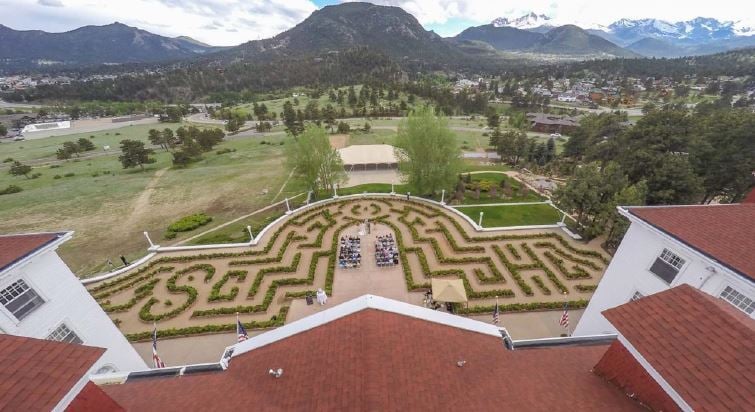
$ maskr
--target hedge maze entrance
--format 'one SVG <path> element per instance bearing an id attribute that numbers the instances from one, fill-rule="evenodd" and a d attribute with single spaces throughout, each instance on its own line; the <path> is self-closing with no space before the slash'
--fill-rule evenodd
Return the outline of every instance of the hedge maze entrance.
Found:
<path id="1" fill-rule="evenodd" d="M 248 328 L 276 327 L 285 323 L 290 302 L 322 288 L 330 295 L 339 294 L 332 285 L 341 270 L 361 270 L 336 268 L 338 241 L 342 234 L 355 234 L 365 219 L 394 234 L 400 252 L 400 264 L 408 290 L 420 293 L 429 288 L 432 277 L 462 278 L 470 300 L 468 306 L 460 309 L 461 314 L 490 312 L 498 295 L 502 311 L 560 309 L 567 298 L 572 308 L 585 307 L 609 260 L 599 251 L 565 237 L 557 230 L 543 230 L 477 233 L 465 220 L 443 209 L 423 202 L 407 201 L 397 197 L 364 197 L 346 199 L 311 208 L 295 214 L 272 228 L 256 246 L 244 250 L 221 248 L 215 250 L 165 253 L 135 270 L 89 286 L 90 292 L 131 341 L 149 339 L 153 321 L 157 322 L 160 336 L 180 336 L 234 330 L 236 312 Z M 362 249 L 362 261 L 373 259 L 372 251 Z"/>

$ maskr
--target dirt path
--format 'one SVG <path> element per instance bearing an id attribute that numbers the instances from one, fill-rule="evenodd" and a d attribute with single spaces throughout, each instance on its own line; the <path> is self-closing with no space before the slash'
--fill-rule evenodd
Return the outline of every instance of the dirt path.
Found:
<path id="1" fill-rule="evenodd" d="M 167 172 L 168 168 L 164 168 L 156 171 L 154 175 L 150 180 L 143 191 L 139 195 L 133 203 L 132 210 L 126 221 L 126 227 L 130 227 L 132 224 L 136 223 L 143 214 L 146 213 L 149 207 L 149 202 L 160 178 Z"/>

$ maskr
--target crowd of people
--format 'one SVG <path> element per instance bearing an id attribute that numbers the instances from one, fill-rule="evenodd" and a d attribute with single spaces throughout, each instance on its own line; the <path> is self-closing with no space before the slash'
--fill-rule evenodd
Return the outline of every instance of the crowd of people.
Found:
<path id="1" fill-rule="evenodd" d="M 376 263 L 378 267 L 397 265 L 399 262 L 399 256 L 395 241 L 392 234 L 378 236 L 375 245 L 375 253 Z"/>
<path id="2" fill-rule="evenodd" d="M 344 268 L 357 268 L 361 266 L 361 239 L 357 236 L 342 236 L 340 240 L 339 267 Z"/>

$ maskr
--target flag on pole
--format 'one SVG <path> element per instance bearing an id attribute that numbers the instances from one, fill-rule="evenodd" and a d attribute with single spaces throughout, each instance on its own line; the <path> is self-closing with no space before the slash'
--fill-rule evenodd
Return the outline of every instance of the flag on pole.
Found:
<path id="1" fill-rule="evenodd" d="M 564 306 L 564 311 L 561 318 L 559 323 L 561 327 L 568 328 L 569 324 L 568 305 L 568 301 Z"/>
<path id="2" fill-rule="evenodd" d="M 164 362 L 162 361 L 158 355 L 157 350 L 157 334 L 156 323 L 154 326 L 152 337 L 152 345 L 153 357 L 154 367 L 157 368 L 164 368 L 165 366 Z"/>
<path id="3" fill-rule="evenodd" d="M 237 315 L 237 332 L 238 342 L 246 341 L 249 337 L 247 332 Z"/>
<path id="4" fill-rule="evenodd" d="M 500 320 L 500 317 L 499 319 L 500 312 L 499 308 L 498 301 L 496 301 L 495 310 L 494 308 L 493 317 L 493 322 L 494 324 L 498 324 Z"/>

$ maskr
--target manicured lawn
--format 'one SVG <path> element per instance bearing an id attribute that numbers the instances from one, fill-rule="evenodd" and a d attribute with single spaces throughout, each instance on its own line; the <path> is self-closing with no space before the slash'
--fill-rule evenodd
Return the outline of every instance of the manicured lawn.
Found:
<path id="1" fill-rule="evenodd" d="M 554 224 L 560 221 L 560 213 L 554 208 L 546 204 L 537 204 L 533 205 L 497 206 L 484 206 L 462 207 L 456 209 L 468 216 L 477 223 L 481 211 L 484 213 L 482 227 L 498 227 L 517 226 Z"/>
<path id="2" fill-rule="evenodd" d="M 285 210 L 285 206 L 280 206 L 254 215 L 207 234 L 206 234 L 187 243 L 191 245 L 219 244 L 226 243 L 241 243 L 250 241 L 247 226 L 251 226 L 252 232 L 256 237 L 261 230 L 276 219 L 284 214 Z"/>

